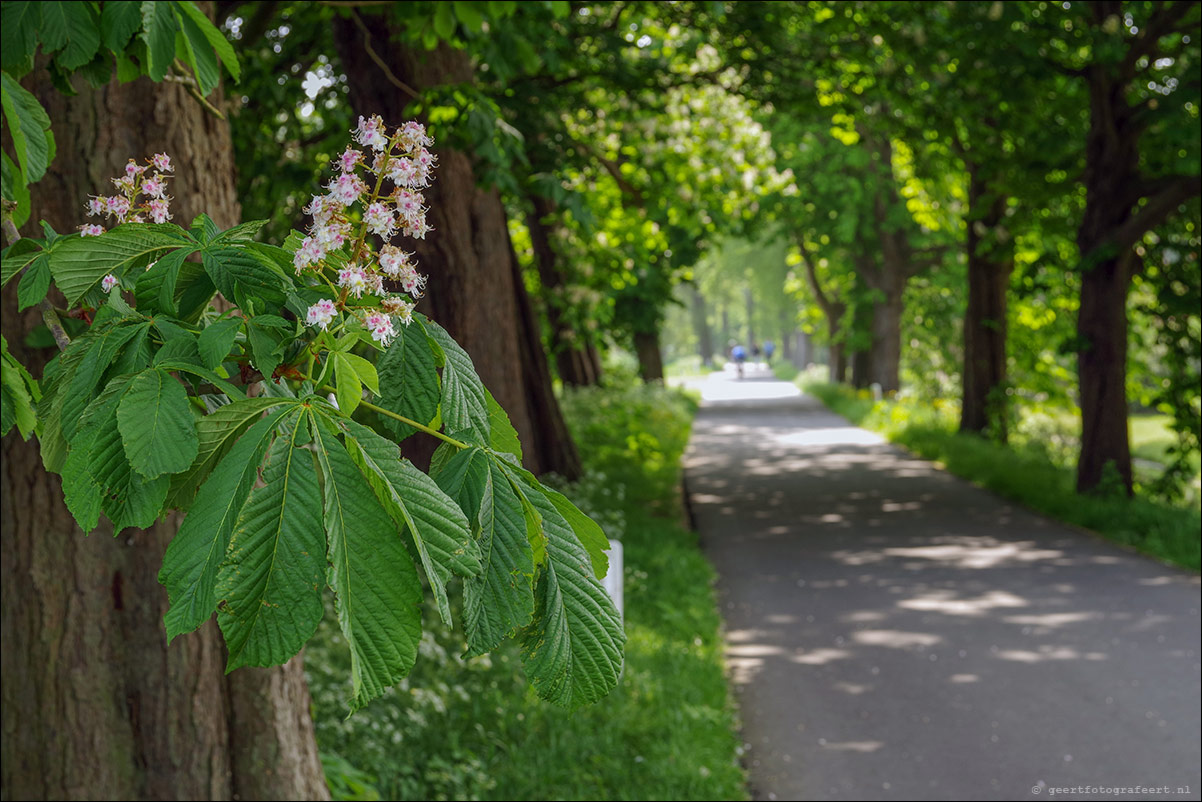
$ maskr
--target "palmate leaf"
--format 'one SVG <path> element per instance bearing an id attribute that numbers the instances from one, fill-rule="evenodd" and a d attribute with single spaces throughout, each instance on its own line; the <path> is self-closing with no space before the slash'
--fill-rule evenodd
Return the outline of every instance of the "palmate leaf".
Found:
<path id="1" fill-rule="evenodd" d="M 170 608 L 165 618 L 168 639 L 195 629 L 212 615 L 217 606 L 216 582 L 219 569 L 224 560 L 235 525 L 256 479 L 263 456 L 280 423 L 287 417 L 293 422 L 302 413 L 285 399 L 250 399 L 232 403 L 203 419 L 200 428 L 201 449 L 189 477 L 203 471 L 210 462 L 220 461 L 200 488 L 193 508 L 168 546 L 158 578 L 169 593 Z M 289 405 L 259 419 L 271 405 Z M 255 423 L 238 438 L 246 423 L 257 419 Z M 218 456 L 227 447 L 229 452 L 223 458 Z M 227 446 L 230 439 L 236 438 L 231 447 Z"/>
<path id="2" fill-rule="evenodd" d="M 378 501 L 363 474 L 334 433 L 315 422 L 314 445 L 323 476 L 324 516 L 330 563 L 330 584 L 336 594 L 339 624 L 351 650 L 353 691 L 350 705 L 353 711 L 362 707 L 408 674 L 415 662 L 421 635 L 421 586 L 414 564 L 402 541 L 400 529 Z"/>
<path id="3" fill-rule="evenodd" d="M 368 428 L 348 419 L 339 419 L 339 423 L 347 433 L 350 454 L 365 475 L 377 498 L 399 526 L 407 528 L 413 540 L 435 596 L 436 603 L 443 620 L 450 624 L 450 610 L 446 592 L 446 583 L 452 574 L 468 577 L 480 573 L 480 554 L 463 511 L 433 480 L 401 457 L 399 447 Z"/>
<path id="4" fill-rule="evenodd" d="M 481 554 L 482 571 L 479 575 L 464 580 L 464 613 L 469 655 L 473 656 L 493 649 L 506 637 L 530 623 L 534 607 L 533 581 L 534 565 L 523 507 L 508 478 L 483 450 L 475 448 L 461 451 L 449 460 L 436 477 L 439 484 L 461 507 L 476 524 L 477 541 Z"/>
<path id="5" fill-rule="evenodd" d="M 589 557 L 569 524 L 540 489 L 531 486 L 528 498 L 540 514 L 547 539 L 548 561 L 542 568 L 535 587 L 535 620 L 522 635 L 522 656 L 527 675 L 536 691 L 543 699 L 572 709 L 599 700 L 616 686 L 621 667 L 625 636 L 620 617 L 607 593 L 593 574 Z"/>
<path id="6" fill-rule="evenodd" d="M 264 486 L 252 490 L 236 524 L 217 582 L 218 620 L 229 651 L 228 671 L 245 665 L 266 666 L 280 664 L 292 658 L 313 634 L 322 616 L 321 589 L 325 579 L 326 549 L 321 492 L 313 453 L 307 448 L 309 428 L 303 414 L 286 419 L 281 432 L 269 448 L 263 470 Z"/>

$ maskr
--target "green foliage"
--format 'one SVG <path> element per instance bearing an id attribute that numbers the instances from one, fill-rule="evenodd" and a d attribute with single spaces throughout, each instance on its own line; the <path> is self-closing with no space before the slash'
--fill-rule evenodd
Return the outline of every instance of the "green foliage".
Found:
<path id="1" fill-rule="evenodd" d="M 163 81 L 177 64 L 187 65 L 178 69 L 175 76 L 193 85 L 202 96 L 211 94 L 220 82 L 220 62 L 237 81 L 241 70 L 231 45 L 191 0 L 158 0 L 151 2 L 108 0 L 101 5 L 91 2 L 6 0 L 2 7 L 2 75 L 3 120 L 11 139 L 16 160 L 3 153 L 3 198 L 14 203 L 13 221 L 18 227 L 29 218 L 29 185 L 40 179 L 55 155 L 55 142 L 48 116 L 35 97 L 16 81 L 32 70 L 38 53 L 48 58 L 47 68 L 56 88 L 69 96 L 77 93 L 69 78 L 79 73 L 93 89 L 107 84 L 114 72 L 124 82 L 146 75 L 155 81 Z"/>
<path id="2" fill-rule="evenodd" d="M 9 353 L 7 340 L 0 336 L 0 400 L 0 436 L 7 435 L 15 424 L 22 438 L 27 440 L 36 428 L 35 404 L 42 398 L 39 384 L 20 363 Z"/>
<path id="3" fill-rule="evenodd" d="M 95 238 L 76 234 L 21 241 L 5 252 L 7 277 L 26 269 L 18 295 L 30 303 L 53 280 L 72 305 L 92 316 L 92 323 L 48 368 L 43 392 L 5 356 L 4 428 L 38 429 L 46 466 L 62 474 L 66 506 L 87 533 L 108 517 L 116 534 L 128 526 L 147 527 L 174 507 L 189 511 L 166 553 L 160 575 L 171 602 L 165 621 L 169 639 L 191 631 L 216 614 L 229 651 L 229 669 L 285 663 L 310 639 L 323 615 L 323 587 L 329 586 L 350 657 L 350 709 L 358 710 L 406 676 L 414 666 L 422 633 L 420 563 L 444 624 L 451 624 L 451 579 L 464 579 L 468 635 L 477 651 L 494 649 L 508 636 L 522 643 L 529 680 L 540 695 L 568 708 L 595 702 L 617 685 L 624 640 L 616 610 L 600 584 L 608 542 L 597 525 L 519 466 L 520 442 L 506 415 L 481 383 L 466 352 L 438 325 L 422 317 L 382 350 L 352 315 L 332 333 L 299 325 L 309 299 L 330 297 L 280 265 L 291 265 L 291 253 L 249 241 L 254 224 L 222 232 L 203 214 L 187 230 L 168 224 L 126 224 Z M 396 443 L 351 416 L 364 409 L 439 437 L 460 453 L 435 472 L 454 495 L 402 457 Z M 216 292 L 238 301 L 236 313 L 219 316 L 207 310 Z M 328 376 L 334 384 L 335 407 L 314 392 Z M 198 273 L 184 273 L 191 253 L 202 257 Z M 246 397 L 255 382 L 262 381 L 266 397 Z M 99 284 L 109 274 L 118 282 L 107 294 Z M 134 283 L 133 306 L 120 287 Z M 414 420 L 364 398 L 419 416 Z M 380 373 L 393 385 L 382 393 Z M 198 286 L 202 298 L 184 300 Z"/>
<path id="4" fill-rule="evenodd" d="M 729 692 L 723 673 L 719 618 L 712 591 L 713 571 L 698 549 L 695 536 L 679 525 L 678 464 L 695 406 L 676 392 L 630 384 L 576 391 L 569 401 L 568 423 L 586 456 L 586 478 L 558 490 L 624 544 L 627 658 L 621 682 L 604 703 L 569 713 L 546 704 L 531 688 L 523 692 L 518 645 L 509 641 L 487 655 L 463 658 L 464 636 L 434 621 L 426 627 L 414 672 L 372 706 L 369 716 L 339 716 L 347 684 L 345 646 L 331 610 L 306 650 L 306 670 L 314 702 L 319 744 L 334 798 L 523 799 L 746 799 Z M 482 452 L 461 452 L 451 461 L 470 471 L 486 467 Z M 642 460 L 653 440 L 661 451 L 651 471 Z M 649 438 L 630 437 L 642 419 Z M 455 472 L 449 462 L 438 478 L 443 483 Z M 524 538 L 524 524 L 516 520 L 508 525 Z M 464 581 L 465 618 L 470 597 L 468 579 Z M 605 474 L 592 460 L 604 454 Z"/>

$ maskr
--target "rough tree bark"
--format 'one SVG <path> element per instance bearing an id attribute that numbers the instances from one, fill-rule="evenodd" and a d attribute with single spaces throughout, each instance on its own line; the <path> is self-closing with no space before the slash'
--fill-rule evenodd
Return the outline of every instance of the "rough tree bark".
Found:
<path id="1" fill-rule="evenodd" d="M 991 189 L 976 165 L 969 163 L 969 210 L 966 243 L 968 278 L 968 296 L 964 324 L 964 361 L 960 431 L 990 434 L 1002 443 L 1007 440 L 1006 382 L 1007 294 L 1014 263 L 1012 240 L 1001 229 L 1004 219 L 1006 198 Z"/>
<path id="2" fill-rule="evenodd" d="M 873 319 L 873 353 L 868 370 L 868 383 L 878 383 L 884 392 L 893 392 L 900 389 L 901 321 L 905 287 L 910 278 L 938 263 L 941 251 L 917 251 L 911 244 L 909 227 L 893 225 L 890 220 L 890 210 L 902 204 L 892 167 L 893 148 L 888 138 L 875 136 L 861 126 L 860 133 L 873 161 L 873 205 L 872 226 L 880 248 L 880 260 L 858 260 L 857 268 L 867 285 L 884 296 Z"/>
<path id="3" fill-rule="evenodd" d="M 225 651 L 213 621 L 168 647 L 162 622 L 168 598 L 156 579 L 166 545 L 179 525 L 175 516 L 146 531 L 127 531 L 118 540 L 102 529 L 85 538 L 62 503 L 60 479 L 43 471 L 37 444 L 12 433 L 2 441 L 0 544 L 3 568 L 2 613 L 3 729 L 1 797 L 15 799 L 222 799 L 241 798 L 328 799 L 314 737 L 300 657 L 278 670 L 243 669 L 224 677 Z M 173 212 L 182 225 L 204 209 L 223 227 L 239 221 L 229 126 L 209 116 L 179 86 L 141 81 L 63 97 L 42 74 L 34 91 L 50 114 L 59 150 L 48 174 L 34 189 L 30 233 L 43 218 L 61 232 L 81 224 L 86 195 L 106 192 L 130 156 L 139 159 L 158 151 L 170 153 L 176 166 Z M 22 346 L 23 334 L 39 322 L 34 314 L 17 314 L 15 292 L 3 293 L 3 331 L 13 353 L 38 375 L 53 353 Z"/>
<path id="4" fill-rule="evenodd" d="M 508 413 L 522 441 L 526 467 L 536 473 L 551 471 L 573 478 L 581 474 L 579 458 L 555 398 L 538 327 L 527 296 L 509 238 L 504 208 L 497 190 L 478 187 L 469 154 L 444 146 L 436 150 L 439 161 L 435 182 L 425 193 L 433 235 L 414 244 L 417 257 L 428 277 L 427 294 L 418 307 L 445 328 L 469 353 L 482 380 Z M 385 13 L 362 16 L 372 48 L 387 65 L 388 73 L 370 57 L 363 28 L 351 17 L 334 21 L 335 44 L 349 80 L 351 106 L 363 117 L 378 113 L 390 124 L 398 124 L 410 115 L 405 111 L 414 98 L 402 85 L 420 91 L 443 85 L 471 82 L 474 70 L 468 53 L 443 45 L 432 51 L 399 42 Z M 419 447 L 431 447 L 433 443 L 407 441 L 407 454 L 420 458 Z"/>
<path id="5" fill-rule="evenodd" d="M 552 348 L 559 377 L 568 386 L 591 386 L 600 381 L 600 365 L 595 347 L 590 343 L 581 343 L 580 338 L 564 318 L 561 305 L 565 284 L 551 238 L 551 223 L 554 207 L 550 200 L 538 195 L 528 196 L 531 205 L 526 220 L 532 243 L 536 265 L 545 296 L 543 305 L 551 332 Z"/>

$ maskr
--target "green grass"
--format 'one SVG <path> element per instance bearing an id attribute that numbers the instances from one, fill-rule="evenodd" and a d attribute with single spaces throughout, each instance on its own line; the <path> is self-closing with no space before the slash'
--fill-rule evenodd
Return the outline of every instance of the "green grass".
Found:
<path id="1" fill-rule="evenodd" d="M 800 379 L 802 388 L 854 423 L 879 432 L 923 458 L 939 462 L 951 472 L 1017 502 L 1062 521 L 1083 527 L 1150 555 L 1196 571 L 1202 561 L 1199 532 L 1202 520 L 1197 509 L 1175 507 L 1140 497 L 1077 495 L 1072 468 L 1056 463 L 1045 450 L 1031 446 L 1015 448 L 955 432 L 954 405 L 946 402 L 921 402 L 902 399 L 877 402 L 845 386 L 825 383 L 812 376 Z"/>
<path id="2" fill-rule="evenodd" d="M 682 527 L 677 472 L 696 405 L 684 395 L 661 388 L 629 386 L 573 391 L 564 398 L 564 408 L 588 471 L 584 480 L 564 490 L 625 545 L 626 664 L 620 686 L 599 704 L 570 713 L 541 702 L 526 684 L 516 648 L 509 647 L 485 657 L 462 661 L 463 639 L 429 617 L 417 668 L 400 686 L 349 719 L 344 719 L 349 663 L 336 623 L 327 619 L 306 653 L 320 748 L 336 798 L 508 799 L 746 799 L 743 773 L 737 762 L 739 742 L 723 667 L 720 621 L 712 591 L 713 571 L 696 546 L 695 535 Z"/>

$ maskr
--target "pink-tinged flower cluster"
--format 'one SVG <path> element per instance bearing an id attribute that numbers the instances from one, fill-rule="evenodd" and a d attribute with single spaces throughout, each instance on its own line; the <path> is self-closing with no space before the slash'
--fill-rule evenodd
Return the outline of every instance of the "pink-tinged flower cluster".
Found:
<path id="1" fill-rule="evenodd" d="M 337 314 L 337 310 L 332 300 L 322 299 L 308 309 L 306 321 L 308 325 L 317 327 L 326 330 Z"/>
<path id="2" fill-rule="evenodd" d="M 379 343 L 386 344 L 395 336 L 394 320 L 407 325 L 412 321 L 414 301 L 422 296 L 427 278 L 417 272 L 412 256 L 389 242 L 398 235 L 422 239 L 431 230 L 421 189 L 430 185 L 437 160 L 430 150 L 434 143 L 422 124 L 411 121 L 391 130 L 379 116 L 361 117 L 352 133 L 354 142 L 364 150 L 349 147 L 330 161 L 337 173 L 325 186 L 326 193 L 314 196 L 305 211 L 313 221 L 293 256 L 297 275 L 307 271 L 319 274 L 340 292 L 335 301 L 322 301 L 308 309 L 307 325 L 327 329 L 339 311 L 350 311 Z M 370 306 L 352 303 L 361 299 Z"/>
<path id="3" fill-rule="evenodd" d="M 166 194 L 168 177 L 165 173 L 173 172 L 169 155 L 159 153 L 150 158 L 147 165 L 141 165 L 131 159 L 127 164 L 122 175 L 111 180 L 118 192 L 114 196 L 91 196 L 86 205 L 87 215 L 91 217 L 105 217 L 115 220 L 117 224 L 128 222 L 144 222 L 148 219 L 156 223 L 164 223 L 173 218 L 169 210 L 170 197 Z M 79 227 L 82 236 L 97 236 L 104 233 L 105 229 L 95 223 Z"/>
<path id="4" fill-rule="evenodd" d="M 101 287 L 104 292 L 109 293 L 118 284 L 118 280 L 114 274 L 107 274 L 101 281 Z"/>

